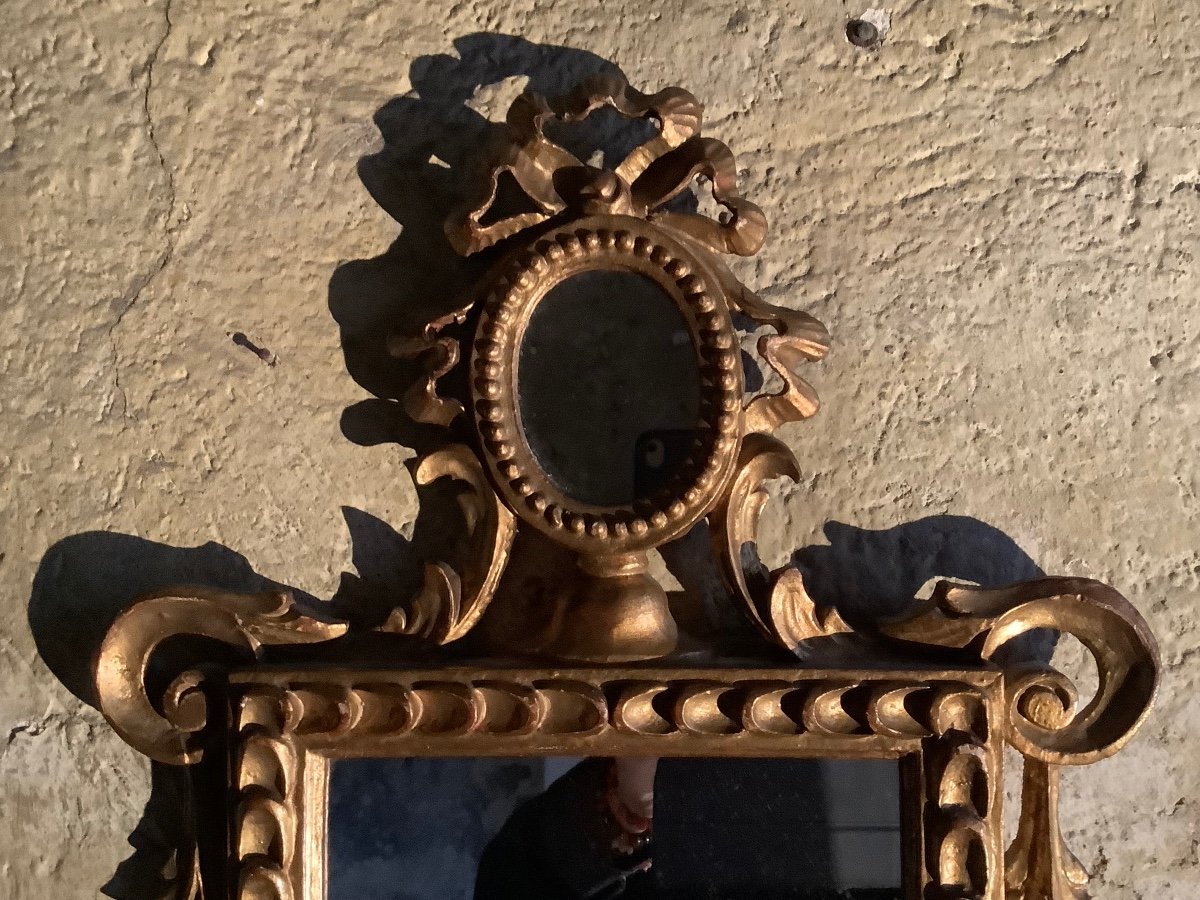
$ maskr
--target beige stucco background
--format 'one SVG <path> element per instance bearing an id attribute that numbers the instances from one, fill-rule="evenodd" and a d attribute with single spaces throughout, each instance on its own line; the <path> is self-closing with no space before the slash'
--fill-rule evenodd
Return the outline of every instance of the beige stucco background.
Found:
<path id="1" fill-rule="evenodd" d="M 405 449 L 346 365 L 341 330 L 368 338 L 387 329 L 379 304 L 359 306 L 329 287 L 340 264 L 383 256 L 401 229 L 365 190 L 355 163 L 383 146 L 372 114 L 416 85 L 427 128 L 392 129 L 402 166 L 440 169 L 439 121 L 461 102 L 494 119 L 530 76 L 545 87 L 608 59 L 646 89 L 682 83 L 707 103 L 707 130 L 738 151 L 745 194 L 764 208 L 773 228 L 765 250 L 736 269 L 772 301 L 806 307 L 831 325 L 836 351 L 810 373 L 825 402 L 817 420 L 784 429 L 807 478 L 781 495 L 764 543 L 777 562 L 795 549 L 822 545 L 827 521 L 879 532 L 936 514 L 971 517 L 999 530 L 1047 572 L 1101 577 L 1128 594 L 1159 635 L 1165 668 L 1158 710 L 1134 742 L 1115 758 L 1066 776 L 1065 829 L 1103 900 L 1200 897 L 1197 600 L 1200 583 L 1200 332 L 1197 217 L 1200 212 L 1200 9 L 1164 0 L 908 0 L 886 6 L 892 26 L 877 54 L 847 43 L 842 25 L 865 10 L 842 2 L 335 2 L 4 2 L 0 35 L 0 878 L 11 900 L 97 896 L 126 857 L 149 793 L 150 770 L 81 699 L 91 632 L 131 593 L 171 578 L 243 586 L 262 576 L 328 599 L 357 564 L 382 585 L 395 575 L 417 507 Z M 420 236 L 423 177 L 397 180 L 415 249 L 400 250 L 409 290 L 436 291 L 445 252 Z M 389 269 L 364 263 L 349 284 L 388 297 Z M 372 524 L 379 545 L 352 549 L 348 520 Z M 273 367 L 230 339 L 238 331 L 277 357 Z"/>

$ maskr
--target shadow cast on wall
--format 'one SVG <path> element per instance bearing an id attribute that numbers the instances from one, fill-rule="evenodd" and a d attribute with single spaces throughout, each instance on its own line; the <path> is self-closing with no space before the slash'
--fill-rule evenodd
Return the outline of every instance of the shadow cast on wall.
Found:
<path id="1" fill-rule="evenodd" d="M 413 448 L 419 457 L 433 443 L 431 430 L 408 419 L 398 401 L 414 378 L 414 370 L 387 354 L 387 336 L 455 307 L 460 294 L 492 259 L 487 253 L 466 260 L 453 253 L 442 226 L 469 175 L 468 158 L 496 126 L 472 108 L 481 89 L 520 77 L 534 90 L 551 95 L 589 75 L 614 70 L 612 63 L 585 51 L 533 43 L 507 35 L 475 34 L 455 40 L 455 54 L 420 57 L 411 66 L 412 93 L 391 100 L 374 115 L 384 148 L 358 161 L 358 175 L 369 193 L 401 226 L 400 236 L 382 256 L 345 262 L 335 270 L 328 287 L 328 309 L 339 327 L 347 371 L 373 397 L 344 409 L 340 424 L 345 438 L 362 447 L 391 441 Z M 183 549 L 115 532 L 87 532 L 63 539 L 47 551 L 35 576 L 27 618 L 40 655 L 62 684 L 82 701 L 95 706 L 91 667 L 106 630 L 141 595 L 186 583 L 245 593 L 279 586 L 257 573 L 243 555 L 216 542 Z M 803 548 L 794 555 L 816 599 L 852 610 L 897 607 L 934 575 L 948 575 L 994 586 L 1040 574 L 1028 556 L 1002 533 L 973 518 L 938 516 L 876 532 L 832 522 L 825 528 L 829 546 Z M 421 489 L 421 513 L 410 541 L 380 519 L 348 506 L 342 509 L 353 543 L 354 574 L 347 573 L 331 602 L 334 610 L 366 628 L 382 619 L 398 597 L 410 596 L 432 547 L 453 544 L 461 529 L 452 489 L 437 484 Z M 130 841 L 135 851 L 102 890 L 116 900 L 162 895 L 180 861 L 172 857 L 182 840 L 179 810 L 193 794 L 186 772 L 154 763 L 150 801 Z M 585 148 L 604 147 L 615 153 L 635 139 L 627 122 L 602 119 L 554 138 L 587 159 Z M 754 384 L 754 367 L 747 365 L 749 383 Z M 316 599 L 295 590 L 301 600 Z"/>
<path id="2" fill-rule="evenodd" d="M 179 548 L 116 532 L 86 532 L 61 539 L 46 552 L 35 575 L 27 611 L 29 626 L 41 659 L 65 687 L 82 701 L 96 707 L 92 667 L 107 631 L 120 614 L 142 596 L 176 585 L 197 585 L 238 592 L 254 592 L 272 586 L 242 555 L 214 541 L 194 548 Z M 128 839 L 134 851 L 100 890 L 107 896 L 123 900 L 166 895 L 187 862 L 178 855 L 192 840 L 186 821 L 179 811 L 191 805 L 192 785 L 189 770 L 151 762 L 151 792 L 139 824 Z"/>
<path id="3" fill-rule="evenodd" d="M 402 228 L 388 251 L 377 257 L 346 262 L 336 269 L 329 284 L 329 308 L 340 329 L 347 370 L 357 383 L 376 398 L 347 407 L 342 416 L 342 431 L 348 439 L 363 446 L 395 441 L 422 453 L 434 433 L 410 420 L 397 402 L 414 379 L 415 369 L 387 354 L 387 335 L 399 331 L 411 333 L 427 321 L 460 305 L 462 295 L 496 257 L 488 251 L 466 259 L 456 254 L 444 234 L 444 223 L 462 199 L 462 189 L 479 176 L 473 159 L 503 125 L 491 121 L 475 109 L 480 90 L 521 78 L 530 90 L 553 96 L 589 76 L 618 71 L 612 63 L 584 50 L 533 43 L 515 36 L 480 33 L 456 39 L 454 55 L 423 56 L 412 63 L 409 74 L 412 91 L 389 101 L 373 116 L 383 142 L 382 149 L 359 160 L 358 175 L 372 197 Z M 585 160 L 597 146 L 617 155 L 629 147 L 642 124 L 605 116 L 595 116 L 553 137 Z"/>
<path id="4" fill-rule="evenodd" d="M 85 532 L 62 539 L 46 551 L 36 572 L 27 609 L 28 624 L 40 657 L 62 685 L 81 701 L 97 707 L 92 668 L 106 634 L 117 617 L 141 597 L 174 587 L 191 585 L 242 593 L 285 587 L 257 573 L 243 555 L 214 541 L 195 547 L 176 547 L 117 532 Z M 134 851 L 100 890 L 116 900 L 169 896 L 189 869 L 185 854 L 193 840 L 182 812 L 194 803 L 199 788 L 188 769 L 151 762 L 151 792 L 140 821 L 128 840 Z M 377 519 L 355 508 L 342 508 L 351 537 L 356 575 L 343 574 L 342 590 L 353 596 L 366 590 L 383 594 L 402 588 L 412 554 L 406 540 Z M 180 671 L 182 653 L 212 654 L 214 647 L 186 648 L 177 644 L 168 649 L 174 659 L 165 669 Z M 316 599 L 299 589 L 289 588 L 301 603 L 318 604 Z"/>
<path id="5" fill-rule="evenodd" d="M 969 582 L 988 587 L 998 587 L 1045 576 L 1035 562 L 1006 533 L 977 519 L 964 516 L 942 515 L 927 517 L 881 530 L 869 530 L 831 520 L 822 528 L 829 545 L 813 545 L 796 551 L 791 560 L 803 575 L 809 594 L 819 605 L 835 607 L 848 620 L 867 621 L 901 614 L 931 579 L 944 578 Z"/>
<path id="6" fill-rule="evenodd" d="M 454 40 L 455 53 L 418 57 L 409 68 L 410 92 L 387 101 L 373 116 L 384 147 L 358 160 L 357 173 L 370 196 L 401 226 L 399 235 L 383 255 L 339 264 L 328 285 L 328 307 L 339 328 L 347 372 L 372 398 L 346 407 L 340 420 L 344 437 L 362 447 L 394 442 L 415 450 L 417 460 L 446 441 L 444 430 L 414 422 L 404 411 L 400 398 L 424 373 L 415 362 L 396 358 L 387 351 L 389 335 L 417 333 L 423 324 L 461 305 L 463 295 L 504 250 L 494 248 L 465 259 L 457 254 L 447 240 L 443 226 L 462 200 L 464 188 L 478 180 L 478 151 L 507 127 L 479 113 L 480 98 L 506 85 L 513 94 L 522 88 L 553 96 L 591 76 L 618 72 L 616 65 L 594 54 L 572 48 L 534 43 L 510 35 L 477 33 Z M 461 519 L 451 486 L 435 484 L 418 488 L 419 514 L 403 560 L 377 567 L 390 570 L 390 585 L 364 576 L 355 550 L 360 577 L 347 576 L 334 601 L 337 612 L 366 627 L 382 623 L 399 597 L 409 595 L 418 585 L 424 559 L 456 559 Z M 649 122 L 628 120 L 608 111 L 554 131 L 552 138 L 582 159 L 620 158 L 646 138 Z M 360 520 L 362 534 L 372 545 L 401 545 L 388 523 Z M 695 196 L 687 192 L 678 199 L 682 210 L 696 207 Z M 451 429 L 466 428 L 461 418 Z"/>

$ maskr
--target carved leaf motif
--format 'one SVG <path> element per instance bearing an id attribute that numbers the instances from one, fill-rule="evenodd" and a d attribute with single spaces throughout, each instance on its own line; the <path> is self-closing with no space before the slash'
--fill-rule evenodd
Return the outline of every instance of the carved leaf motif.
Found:
<path id="1" fill-rule="evenodd" d="M 505 568 L 516 528 L 513 514 L 498 498 L 474 452 L 467 446 L 458 444 L 430 453 L 418 464 L 415 475 L 418 484 L 426 485 L 446 476 L 462 483 L 467 487 L 459 498 L 468 534 L 466 559 L 461 575 L 444 562 L 426 564 L 422 589 L 407 604 L 394 610 L 381 631 L 418 636 L 443 644 L 462 638 L 476 623 L 490 602 Z"/>
<path id="2" fill-rule="evenodd" d="M 1096 658 L 1100 684 L 1091 702 L 1077 712 L 1075 686 L 1060 673 L 1045 667 L 1011 667 L 1005 672 L 1006 740 L 1026 756 L 1020 829 L 1006 856 L 1006 900 L 1086 900 L 1087 875 L 1062 840 L 1057 813 L 1058 765 L 1086 764 L 1113 754 L 1128 741 L 1149 712 L 1159 676 L 1158 648 L 1145 622 L 1132 605 L 1111 587 L 1089 579 L 1049 578 L 995 590 L 940 582 L 930 598 L 901 619 L 876 623 L 873 629 L 886 636 L 923 645 L 977 649 L 982 660 L 997 659 L 1000 649 L 1033 629 L 1045 628 L 1076 636 Z M 757 626 L 770 639 L 793 651 L 803 641 L 850 630 L 836 611 L 818 606 L 806 592 L 800 573 L 791 567 L 768 573 L 756 551 L 758 517 L 766 498 L 762 484 L 772 477 L 798 478 L 797 464 L 785 445 L 771 437 L 752 433 L 746 437 L 726 505 L 713 514 L 714 537 L 725 574 Z M 967 826 L 949 830 L 938 861 L 945 883 L 972 883 L 970 845 L 979 837 Z M 905 719 L 905 692 L 897 691 L 876 696 L 869 705 L 872 729 L 901 736 L 914 724 Z M 835 692 L 806 698 L 803 721 L 808 731 L 848 727 L 846 708 Z M 974 732 L 978 717 L 960 705 L 935 704 L 938 731 Z M 747 712 L 765 721 L 770 715 L 755 704 Z"/>
<path id="3" fill-rule="evenodd" d="M 1027 757 L 1059 765 L 1087 764 L 1118 751 L 1138 728 L 1151 706 L 1159 675 L 1158 648 L 1144 620 L 1133 606 L 1113 588 L 1091 579 L 1048 578 L 994 590 L 940 581 L 929 600 L 917 603 L 902 619 L 875 623 L 870 628 L 885 636 L 927 646 L 977 647 L 982 660 L 995 659 L 1001 648 L 1032 629 L 1049 629 L 1078 638 L 1096 658 L 1100 687 L 1082 711 L 1074 710 L 1074 688 L 1060 674 L 1048 669 L 1011 669 L 1006 680 L 1010 743 Z M 724 573 L 756 625 L 769 639 L 793 651 L 801 641 L 851 630 L 834 609 L 819 606 L 806 592 L 800 573 L 790 566 L 769 573 L 757 555 L 756 536 L 759 515 L 766 498 L 762 483 L 773 477 L 798 478 L 796 463 L 786 445 L 766 435 L 752 434 L 745 439 L 726 505 L 714 513 L 714 537 Z"/>
<path id="4" fill-rule="evenodd" d="M 1059 773 L 1057 767 L 1027 758 L 1024 765 L 1020 823 L 1016 834 L 1005 855 L 1006 900 L 1088 900 L 1088 874 L 1066 845 L 1060 829 L 1058 811 Z"/>
<path id="5" fill-rule="evenodd" d="M 774 477 L 799 478 L 799 471 L 791 451 L 780 441 L 765 434 L 749 434 L 743 442 L 736 470 L 725 503 L 712 514 L 715 550 L 727 582 L 732 586 L 754 623 L 768 639 L 793 651 L 801 641 L 851 630 L 833 608 L 816 604 L 806 591 L 800 573 L 791 565 L 769 573 L 757 553 L 757 531 L 759 518 L 767 497 L 763 484 Z"/>

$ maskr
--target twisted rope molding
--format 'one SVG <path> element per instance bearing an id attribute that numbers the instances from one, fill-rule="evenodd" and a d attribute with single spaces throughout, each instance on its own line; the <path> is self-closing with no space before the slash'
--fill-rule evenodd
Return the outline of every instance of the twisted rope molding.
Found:
<path id="1" fill-rule="evenodd" d="M 956 731 L 928 747 L 924 759 L 929 790 L 926 800 L 926 866 L 931 882 L 924 895 L 931 900 L 979 900 L 999 896 L 999 867 L 1002 837 L 998 830 L 999 818 L 993 814 L 1000 801 L 999 797 L 1001 760 L 998 745 L 991 745 L 970 732 Z"/>
<path id="2" fill-rule="evenodd" d="M 282 692 L 259 688 L 243 696 L 237 706 L 235 716 L 237 735 L 233 771 L 237 800 L 234 816 L 233 847 L 237 866 L 236 897 L 240 900 L 291 900 L 295 895 L 292 865 L 297 851 L 301 753 L 289 724 L 287 699 Z"/>

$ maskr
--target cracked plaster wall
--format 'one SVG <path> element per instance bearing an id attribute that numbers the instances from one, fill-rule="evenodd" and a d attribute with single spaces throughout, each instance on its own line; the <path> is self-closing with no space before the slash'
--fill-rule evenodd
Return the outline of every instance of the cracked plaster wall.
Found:
<path id="1" fill-rule="evenodd" d="M 687 85 L 708 104 L 707 129 L 738 152 L 746 194 L 765 208 L 773 229 L 764 253 L 737 270 L 772 301 L 803 305 L 831 325 L 836 352 L 810 373 L 826 404 L 816 421 L 781 432 L 797 452 L 808 480 L 780 493 L 763 542 L 778 563 L 793 549 L 819 543 L 827 520 L 880 530 L 938 512 L 975 517 L 1004 531 L 1047 572 L 1101 577 L 1122 589 L 1145 614 L 1160 639 L 1166 668 L 1158 710 L 1133 744 L 1113 759 L 1066 777 L 1064 820 L 1069 841 L 1096 875 L 1097 900 L 1189 900 L 1199 895 L 1196 594 L 1200 581 L 1200 500 L 1195 444 L 1200 416 L 1197 255 L 1200 9 L 1163 0 L 910 0 L 889 7 L 891 30 L 875 55 L 844 40 L 844 20 L 863 10 L 835 2 L 418 2 L 143 3 L 7 2 L 0 39 L 0 681 L 0 878 L 11 900 L 95 896 L 125 857 L 149 790 L 149 768 L 48 671 L 26 624 L 33 580 L 49 548 L 73 534 L 108 530 L 183 549 L 214 542 L 232 550 L 227 564 L 329 598 L 353 562 L 341 506 L 364 511 L 407 535 L 417 506 L 403 445 L 354 446 L 339 431 L 341 412 L 367 396 L 346 373 L 326 289 L 339 262 L 382 254 L 398 231 L 356 178 L 355 160 L 378 147 L 372 113 L 409 88 L 413 60 L 454 51 L 453 39 L 485 31 L 588 50 L 621 66 L 637 86 Z M 66 596 L 90 564 L 120 580 L 114 559 L 53 560 L 40 573 L 51 594 Z M 521 79 L 478 91 L 475 108 L 497 116 Z M 240 331 L 278 357 L 272 367 L 229 339 Z M 65 634 L 89 614 L 80 598 L 60 619 Z"/>

